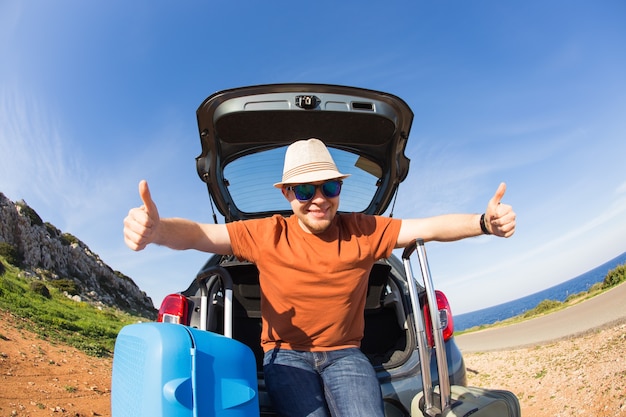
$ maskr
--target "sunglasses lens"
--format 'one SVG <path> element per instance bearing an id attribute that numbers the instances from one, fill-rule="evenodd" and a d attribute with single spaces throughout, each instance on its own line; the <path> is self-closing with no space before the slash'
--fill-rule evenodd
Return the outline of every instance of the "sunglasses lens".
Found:
<path id="1" fill-rule="evenodd" d="M 338 180 L 332 180 L 322 184 L 318 186 L 310 184 L 301 184 L 290 187 L 289 188 L 294 191 L 295 198 L 301 202 L 306 202 L 312 199 L 314 196 L 318 187 L 321 187 L 322 193 L 326 198 L 333 198 L 339 195 L 341 190 L 342 182 Z"/>
<path id="2" fill-rule="evenodd" d="M 322 185 L 322 193 L 328 198 L 332 198 L 336 197 L 340 194 L 342 182 L 341 181 L 333 180 L 334 181 L 329 181 L 323 184 Z"/>
<path id="3" fill-rule="evenodd" d="M 302 201 L 307 201 L 312 199 L 315 193 L 316 189 L 315 185 L 309 184 L 302 184 L 293 186 L 293 191 L 295 196 L 297 200 Z"/>

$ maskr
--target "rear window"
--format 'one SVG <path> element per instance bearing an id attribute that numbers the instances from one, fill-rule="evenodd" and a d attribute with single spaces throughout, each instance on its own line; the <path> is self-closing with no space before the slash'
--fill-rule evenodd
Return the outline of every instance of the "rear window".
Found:
<path id="1" fill-rule="evenodd" d="M 290 205 L 279 190 L 272 185 L 281 181 L 284 157 L 286 150 L 286 146 L 252 154 L 237 159 L 225 166 L 224 171 L 224 177 L 228 182 L 228 189 L 238 210 L 247 213 L 290 210 Z M 340 172 L 352 175 L 345 179 L 342 189 L 339 210 L 346 212 L 362 212 L 367 208 L 377 189 L 377 182 L 382 173 L 381 168 L 373 162 L 350 152 L 333 148 L 328 148 Z"/>

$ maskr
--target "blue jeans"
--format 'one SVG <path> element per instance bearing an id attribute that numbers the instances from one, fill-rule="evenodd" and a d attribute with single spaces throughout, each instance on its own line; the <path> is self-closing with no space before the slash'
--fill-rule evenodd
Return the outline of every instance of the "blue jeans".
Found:
<path id="1" fill-rule="evenodd" d="M 267 390 L 276 412 L 282 417 L 384 417 L 384 412 L 380 386 L 373 368 L 366 356 L 357 348 L 352 348 L 323 352 L 315 352 L 295 351 L 276 348 L 265 353 L 264 360 L 264 374 Z"/>

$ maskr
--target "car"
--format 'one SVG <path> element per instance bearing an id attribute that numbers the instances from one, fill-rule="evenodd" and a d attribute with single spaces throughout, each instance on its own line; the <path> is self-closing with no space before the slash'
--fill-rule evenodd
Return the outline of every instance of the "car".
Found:
<path id="1" fill-rule="evenodd" d="M 399 185 L 407 177 L 410 162 L 405 153 L 414 114 L 403 100 L 392 94 L 361 88 L 324 84 L 291 83 L 250 86 L 225 90 L 211 95 L 198 108 L 197 115 L 201 152 L 196 159 L 197 174 L 207 187 L 214 220 L 218 221 L 217 209 L 224 222 L 278 215 L 292 215 L 289 203 L 272 184 L 281 178 L 283 157 L 287 146 L 297 139 L 319 138 L 326 143 L 340 171 L 351 175 L 343 184 L 339 211 L 384 215 L 397 194 Z M 275 416 L 265 388 L 262 365 L 260 301 L 261 294 L 256 266 L 230 256 L 212 255 L 199 270 L 197 279 L 192 277 L 189 287 L 178 293 L 166 296 L 159 309 L 158 321 L 185 325 L 231 336 L 249 347 L 256 357 L 259 403 L 262 416 Z M 410 416 L 411 400 L 422 390 L 422 380 L 406 272 L 400 258 L 393 256 L 377 261 L 370 274 L 365 313 L 365 328 L 361 348 L 375 368 L 384 399 L 386 416 Z M 451 384 L 467 385 L 466 370 L 462 354 L 454 340 L 451 308 L 444 294 L 437 291 L 439 315 L 443 329 Z M 221 280 L 210 272 L 222 267 L 232 280 L 232 315 L 232 334 L 224 325 L 225 305 L 231 305 Z M 430 367 L 436 376 L 434 360 Z"/>

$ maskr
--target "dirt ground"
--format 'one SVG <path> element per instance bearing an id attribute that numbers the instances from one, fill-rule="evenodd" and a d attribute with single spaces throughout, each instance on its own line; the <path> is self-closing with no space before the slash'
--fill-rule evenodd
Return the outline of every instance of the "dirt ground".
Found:
<path id="1" fill-rule="evenodd" d="M 522 408 L 522 415 L 530 417 L 592 415 L 596 417 L 613 416 L 626 416 L 626 324 L 620 324 L 581 336 L 537 347 L 485 353 L 470 353 L 465 355 L 470 385 L 509 389 L 519 396 Z M 0 313 L 0 417 L 25 416 L 37 417 L 48 416 L 110 416 L 111 359 L 93 358 L 73 348 L 52 344 L 23 329 L 25 322 L 6 313 Z"/>
<path id="2" fill-rule="evenodd" d="M 464 355 L 468 372 L 468 384 L 488 388 L 503 388 L 514 392 L 520 400 L 522 415 L 535 417 L 550 416 L 592 416 L 597 417 L 626 416 L 626 323 L 614 325 L 572 338 L 533 347 L 483 353 L 468 353 Z"/>
<path id="3" fill-rule="evenodd" d="M 88 356 L 74 348 L 50 343 L 42 340 L 35 334 L 23 329 L 28 323 L 9 314 L 0 312 L 0 417 L 19 416 L 110 416 L 110 393 L 112 360 Z"/>

